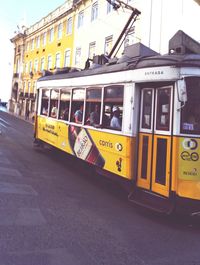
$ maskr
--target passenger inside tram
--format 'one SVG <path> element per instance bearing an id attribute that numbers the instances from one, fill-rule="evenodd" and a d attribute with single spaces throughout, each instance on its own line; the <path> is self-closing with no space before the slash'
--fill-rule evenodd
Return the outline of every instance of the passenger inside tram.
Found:
<path id="1" fill-rule="evenodd" d="M 55 101 L 51 110 L 51 117 L 56 118 L 57 118 L 58 108 L 58 103 L 59 102 Z"/>
<path id="2" fill-rule="evenodd" d="M 192 79 L 188 78 L 186 81 L 187 85 L 187 100 L 185 104 L 181 109 L 181 131 L 182 133 L 191 134 L 200 134 L 200 85 L 199 78 Z"/>
<path id="3" fill-rule="evenodd" d="M 97 104 L 95 104 L 94 109 L 90 114 L 89 119 L 89 124 L 93 126 L 98 126 L 100 122 L 100 106 Z"/>
<path id="4" fill-rule="evenodd" d="M 112 112 L 113 110 L 113 116 L 110 122 L 110 126 L 111 128 L 121 130 L 121 125 L 120 114 L 120 110 L 118 106 L 113 106 Z"/>

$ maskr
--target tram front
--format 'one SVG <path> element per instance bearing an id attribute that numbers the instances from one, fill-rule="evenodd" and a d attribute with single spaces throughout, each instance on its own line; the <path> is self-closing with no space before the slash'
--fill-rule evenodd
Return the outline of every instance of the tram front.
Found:
<path id="1" fill-rule="evenodd" d="M 181 125 L 177 129 L 178 133 L 175 137 L 175 144 L 177 141 L 177 148 L 174 148 L 173 154 L 175 159 L 177 153 L 176 163 L 174 166 L 173 174 L 177 177 L 176 183 L 177 205 L 177 209 L 181 209 L 189 213 L 194 214 L 200 214 L 200 146 L 200 77 L 191 76 L 184 78 L 186 90 L 187 97 L 183 101 L 181 95 L 184 90 L 180 88 L 178 95 L 180 103 L 180 114 L 176 116 L 178 116 L 178 124 Z"/>
<path id="2" fill-rule="evenodd" d="M 181 76 L 179 80 L 171 82 L 154 82 L 146 84 L 140 87 L 141 92 L 140 103 L 140 118 L 138 136 L 138 162 L 136 186 L 137 188 L 135 193 L 131 199 L 135 202 L 161 212 L 170 213 L 175 210 L 184 212 L 190 214 L 196 214 L 200 213 L 200 126 L 200 77 L 195 76 L 185 77 Z"/>

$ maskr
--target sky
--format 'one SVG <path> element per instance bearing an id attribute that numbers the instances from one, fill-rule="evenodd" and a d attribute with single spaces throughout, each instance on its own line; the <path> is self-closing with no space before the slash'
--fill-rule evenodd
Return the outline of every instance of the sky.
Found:
<path id="1" fill-rule="evenodd" d="M 9 40 L 16 35 L 14 33 L 17 29 L 17 25 L 22 24 L 24 20 L 27 26 L 31 26 L 38 21 L 61 5 L 64 4 L 65 0 L 36 0 L 32 1 L 24 0 L 7 0 L 2 2 L 1 1 L 0 16 L 0 29 L 1 43 L 0 56 L 1 60 L 0 69 L 0 99 L 3 101 L 7 101 L 11 96 L 11 92 L 13 69 L 12 71 L 13 63 L 13 55 L 14 49 L 13 45 Z M 158 52 L 165 53 L 168 48 L 168 40 L 175 34 L 178 29 L 182 29 L 189 35 L 198 41 L 200 41 L 200 6 L 193 0 L 137 0 L 148 4 L 152 1 L 153 3 L 153 17 L 151 22 L 152 26 L 151 35 L 151 39 L 146 31 L 147 31 L 146 25 L 149 23 L 149 16 L 147 8 L 142 12 L 146 18 L 147 23 L 143 28 L 144 37 L 142 41 L 145 45 L 149 46 Z M 162 18 L 157 15 L 162 8 Z M 156 35 L 159 38 L 155 38 Z M 162 40 L 162 42 L 158 40 Z"/>
<path id="2" fill-rule="evenodd" d="M 12 83 L 12 79 L 13 55 L 14 49 L 13 45 L 10 41 L 11 38 L 15 36 L 15 31 L 20 23 L 23 23 L 24 19 L 26 21 L 26 25 L 30 26 L 32 25 L 61 5 L 64 4 L 65 0 L 36 0 L 32 1 L 22 0 L 7 0 L 1 2 L 0 13 L 0 29 L 1 43 L 0 56 L 1 60 L 0 67 L 0 99 L 7 102 L 10 97 Z"/>

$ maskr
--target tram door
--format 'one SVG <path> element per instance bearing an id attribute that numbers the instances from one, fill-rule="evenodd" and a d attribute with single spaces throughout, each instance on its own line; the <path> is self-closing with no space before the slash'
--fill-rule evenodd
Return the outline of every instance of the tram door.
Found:
<path id="1" fill-rule="evenodd" d="M 141 92 L 141 103 L 139 132 L 138 159 L 137 186 L 164 196 L 169 198 L 170 184 L 170 174 L 171 152 L 171 142 L 172 120 L 172 105 L 173 99 L 172 86 L 165 86 L 167 87 L 147 88 L 143 88 Z"/>

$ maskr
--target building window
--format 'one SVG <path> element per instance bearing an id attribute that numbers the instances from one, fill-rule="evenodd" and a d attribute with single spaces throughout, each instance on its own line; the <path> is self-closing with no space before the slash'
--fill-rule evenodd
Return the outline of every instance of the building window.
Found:
<path id="1" fill-rule="evenodd" d="M 27 75 L 28 71 L 28 63 L 26 63 L 25 66 L 25 72 Z"/>
<path id="2" fill-rule="evenodd" d="M 48 57 L 47 64 L 47 68 L 48 70 L 52 68 L 52 56 L 50 54 Z"/>
<path id="3" fill-rule="evenodd" d="M 104 52 L 107 56 L 108 55 L 112 48 L 113 40 L 113 36 L 110 36 L 105 38 L 105 43 Z"/>
<path id="4" fill-rule="evenodd" d="M 61 22 L 58 26 L 57 38 L 60 39 L 62 38 L 62 24 Z"/>
<path id="5" fill-rule="evenodd" d="M 45 60 L 44 58 L 41 58 L 41 67 L 40 68 L 42 72 L 44 70 L 44 66 Z"/>
<path id="6" fill-rule="evenodd" d="M 31 82 L 28 82 L 28 92 L 30 95 L 31 89 Z"/>
<path id="7" fill-rule="evenodd" d="M 79 27 L 83 26 L 84 17 L 84 13 L 82 10 L 80 13 L 79 11 L 78 18 L 78 28 L 81 28 Z"/>
<path id="8" fill-rule="evenodd" d="M 23 93 L 25 93 L 26 89 L 26 82 L 24 82 L 23 85 Z"/>
<path id="9" fill-rule="evenodd" d="M 31 42 L 31 50 L 34 50 L 34 39 L 32 39 Z"/>
<path id="10" fill-rule="evenodd" d="M 96 2 L 92 5 L 91 16 L 91 21 L 93 21 L 97 19 L 98 15 L 98 2 Z"/>
<path id="11" fill-rule="evenodd" d="M 40 36 L 37 36 L 36 39 L 36 48 L 39 48 L 40 44 Z"/>
<path id="12" fill-rule="evenodd" d="M 70 17 L 67 21 L 66 30 L 67 35 L 68 34 L 72 34 L 72 17 Z"/>
<path id="13" fill-rule="evenodd" d="M 28 51 L 29 49 L 29 41 L 28 43 L 27 41 L 25 50 Z"/>
<path id="14" fill-rule="evenodd" d="M 45 31 L 42 36 L 42 45 L 45 46 L 46 44 L 46 39 L 47 33 Z"/>
<path id="15" fill-rule="evenodd" d="M 113 10 L 113 6 L 109 3 L 107 1 L 107 14 L 111 12 Z"/>
<path id="16" fill-rule="evenodd" d="M 19 73 L 20 63 L 19 59 L 17 59 L 16 66 L 16 73 Z"/>
<path id="17" fill-rule="evenodd" d="M 58 53 L 56 54 L 55 63 L 55 68 L 59 68 L 60 66 L 60 53 Z"/>
<path id="18" fill-rule="evenodd" d="M 134 39 L 135 27 L 131 27 L 133 28 L 129 29 L 126 35 L 126 36 L 124 43 L 125 48 L 126 47 L 131 45 L 134 44 Z"/>
<path id="19" fill-rule="evenodd" d="M 38 70 L 38 60 L 37 58 L 34 62 L 34 72 L 37 72 Z"/>
<path id="20" fill-rule="evenodd" d="M 64 56 L 64 67 L 69 67 L 70 65 L 70 50 L 66 50 Z"/>
<path id="21" fill-rule="evenodd" d="M 79 65 L 80 64 L 81 54 L 81 48 L 76 48 L 75 61 L 75 65 Z"/>
<path id="22" fill-rule="evenodd" d="M 89 44 L 89 51 L 88 58 L 93 59 L 93 58 L 95 54 L 96 42 L 93 42 Z"/>
<path id="23" fill-rule="evenodd" d="M 54 33 L 54 29 L 52 27 L 49 31 L 49 42 L 53 42 Z"/>
<path id="24" fill-rule="evenodd" d="M 30 61 L 29 64 L 29 73 L 32 72 L 32 61 Z"/>

